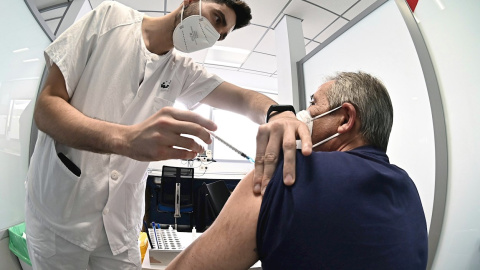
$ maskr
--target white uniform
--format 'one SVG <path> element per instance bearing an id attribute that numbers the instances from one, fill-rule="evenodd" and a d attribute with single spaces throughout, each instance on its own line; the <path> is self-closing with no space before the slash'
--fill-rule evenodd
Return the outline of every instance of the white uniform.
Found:
<path id="1" fill-rule="evenodd" d="M 143 14 L 112 1 L 106 1 L 67 30 L 45 50 L 47 65 L 56 64 L 64 76 L 71 105 L 87 116 L 105 121 L 128 125 L 139 123 L 166 106 L 172 106 L 177 99 L 191 108 L 223 82 L 220 78 L 207 72 L 190 59 L 171 51 L 161 56 L 149 52 L 144 44 L 141 28 Z M 28 174 L 28 193 L 27 206 L 39 221 L 57 235 L 89 252 L 103 244 L 105 231 L 112 253 L 116 255 L 128 249 L 128 245 L 138 238 L 143 217 L 147 162 L 141 162 L 117 155 L 99 154 L 70 148 L 55 142 L 50 136 L 40 131 Z M 81 169 L 81 177 L 76 176 L 56 157 L 59 152 L 63 153 Z"/>

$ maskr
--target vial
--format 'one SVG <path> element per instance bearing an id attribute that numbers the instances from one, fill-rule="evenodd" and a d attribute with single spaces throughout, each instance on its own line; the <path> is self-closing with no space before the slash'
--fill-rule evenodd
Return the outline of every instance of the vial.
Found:
<path id="1" fill-rule="evenodd" d="M 192 232 L 192 240 L 193 242 L 196 238 L 196 229 L 197 228 L 193 227 Z"/>

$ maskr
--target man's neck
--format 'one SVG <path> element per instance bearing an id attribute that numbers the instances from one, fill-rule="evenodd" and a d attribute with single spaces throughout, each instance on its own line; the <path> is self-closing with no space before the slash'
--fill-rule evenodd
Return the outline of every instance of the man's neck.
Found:
<path id="1" fill-rule="evenodd" d="M 348 151 L 362 146 L 367 145 L 367 143 L 360 134 L 358 134 L 350 138 L 346 138 L 340 146 L 339 146 L 337 151 Z"/>
<path id="2" fill-rule="evenodd" d="M 173 32 L 176 26 L 175 17 L 176 12 L 172 12 L 162 17 L 150 17 L 146 16 L 143 21 L 142 26 L 142 36 L 147 49 L 151 52 L 160 55 L 166 54 L 169 51 L 174 48 L 173 41 Z"/>

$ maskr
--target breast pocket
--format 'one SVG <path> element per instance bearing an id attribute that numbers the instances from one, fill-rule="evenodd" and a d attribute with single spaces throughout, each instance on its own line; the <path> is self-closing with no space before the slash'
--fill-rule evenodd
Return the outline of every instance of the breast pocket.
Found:
<path id="1" fill-rule="evenodd" d="M 169 106 L 173 106 L 174 102 L 167 99 L 165 99 L 161 97 L 155 97 L 153 103 L 153 112 L 155 113 L 162 109 L 163 108 Z"/>

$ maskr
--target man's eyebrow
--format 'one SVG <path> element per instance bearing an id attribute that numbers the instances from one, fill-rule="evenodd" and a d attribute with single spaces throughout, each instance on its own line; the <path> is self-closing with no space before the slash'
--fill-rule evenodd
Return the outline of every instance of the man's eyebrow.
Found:
<path id="1" fill-rule="evenodd" d="M 314 95 L 313 94 L 310 96 L 310 100 L 313 101 L 314 99 Z"/>

